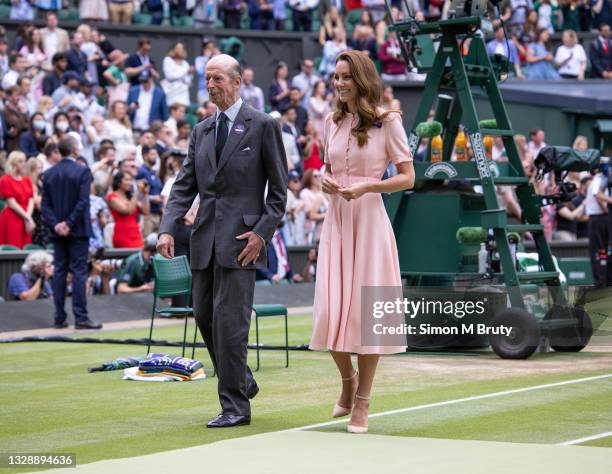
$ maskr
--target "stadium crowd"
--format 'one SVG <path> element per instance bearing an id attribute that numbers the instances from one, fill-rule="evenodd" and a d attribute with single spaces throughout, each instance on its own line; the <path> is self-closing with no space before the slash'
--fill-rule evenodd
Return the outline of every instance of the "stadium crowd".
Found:
<path id="1" fill-rule="evenodd" d="M 318 58 L 302 58 L 299 73 L 290 78 L 288 65 L 278 62 L 271 84 L 259 84 L 253 70 L 245 64 L 241 95 L 244 101 L 257 109 L 272 114 L 281 128 L 289 166 L 289 193 L 284 224 L 269 246 L 275 261 L 258 276 L 270 282 L 311 280 L 314 276 L 317 252 L 310 253 L 307 267 L 292 273 L 287 258 L 287 246 L 316 246 L 328 203 L 321 187 L 324 118 L 333 107 L 334 96 L 329 81 L 338 52 L 351 48 L 368 52 L 377 62 L 383 80 L 424 79 L 404 64 L 395 35 L 388 31 L 385 4 L 379 0 L 239 1 L 149 1 L 143 2 L 82 0 L 78 5 L 80 18 L 87 21 L 70 34 L 58 25 L 62 4 L 55 0 L 12 0 L 10 18 L 29 20 L 40 14 L 47 24 L 42 29 L 25 20 L 11 44 L 0 26 L 0 175 L 0 199 L 4 208 L 0 216 L 0 245 L 46 248 L 50 242 L 50 233 L 41 215 L 42 174 L 60 161 L 59 140 L 70 135 L 80 144 L 78 162 L 89 168 L 93 176 L 90 203 L 93 232 L 90 242 L 90 255 L 99 257 L 101 248 L 142 248 L 130 265 L 140 268 L 127 274 L 139 277 L 123 286 L 115 264 L 92 258 L 93 291 L 151 291 L 149 261 L 163 209 L 187 151 L 190 132 L 196 123 L 216 113 L 216 106 L 208 99 L 205 80 L 206 62 L 220 50 L 213 40 L 204 38 L 200 56 L 189 58 L 184 45 L 178 41 L 158 65 L 151 57 L 152 40 L 141 38 L 135 51 L 122 51 L 94 26 L 99 21 L 130 23 L 147 10 L 153 25 L 187 16 L 210 26 L 240 28 L 246 14 L 252 29 L 284 29 L 289 15 L 293 30 L 318 31 L 323 54 Z M 504 30 L 499 27 L 487 47 L 490 53 L 504 54 L 516 63 L 514 74 L 519 79 L 586 78 L 588 68 L 591 76 L 612 80 L 612 44 L 609 38 L 611 17 L 610 0 L 560 2 L 513 0 L 501 5 L 510 41 L 505 41 Z M 583 202 L 590 176 L 572 176 L 581 192 L 575 201 L 546 209 L 543 220 L 548 237 L 567 240 L 585 236 L 587 216 Z M 534 130 L 530 137 L 516 137 L 527 176 L 533 176 L 533 160 L 545 142 L 545 130 Z M 409 0 L 417 17 L 434 19 L 447 14 L 449 2 Z M 35 275 L 51 271 L 42 260 L 24 265 L 15 296 L 22 294 L 25 280 L 35 284 Z M 513 189 L 500 187 L 500 198 L 511 214 L 521 216 Z M 589 61 L 575 33 L 596 28 L 598 32 L 589 49 Z M 383 108 L 402 109 L 390 86 L 385 86 Z M 563 43 L 553 55 L 547 44 L 552 31 L 563 31 Z M 492 160 L 505 160 L 503 145 L 496 137 L 491 150 Z M 401 2 L 392 1 L 395 18 L 401 17 Z M 576 148 L 589 146 L 584 137 L 576 137 Z M 192 224 L 198 207 L 186 216 L 186 224 Z M 422 143 L 415 159 L 423 159 L 426 144 Z M 49 293 L 42 284 L 38 294 Z M 106 285 L 113 274 L 115 285 Z"/>

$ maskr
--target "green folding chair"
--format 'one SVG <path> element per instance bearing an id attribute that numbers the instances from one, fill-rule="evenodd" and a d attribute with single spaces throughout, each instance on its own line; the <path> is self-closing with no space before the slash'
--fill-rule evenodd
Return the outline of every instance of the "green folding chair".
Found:
<path id="1" fill-rule="evenodd" d="M 151 320 L 150 331 L 148 340 L 147 355 L 149 354 L 151 345 L 154 320 L 155 315 L 160 313 L 173 314 L 185 314 L 184 335 L 182 350 L 182 357 L 185 356 L 186 339 L 187 335 L 188 316 L 193 314 L 193 309 L 191 306 L 179 307 L 163 307 L 157 306 L 158 298 L 164 298 L 176 296 L 185 295 L 188 302 L 191 302 L 192 282 L 192 275 L 188 261 L 186 256 L 179 256 L 172 259 L 167 259 L 159 255 L 155 255 L 152 260 L 155 277 L 154 300 L 151 315 Z M 196 323 L 194 335 L 191 359 L 193 359 L 195 354 L 195 346 L 198 328 Z"/>
<path id="2" fill-rule="evenodd" d="M 281 304 L 256 304 L 251 307 L 255 313 L 256 335 L 257 364 L 255 371 L 258 371 L 260 367 L 260 356 L 259 333 L 259 326 L 258 322 L 259 318 L 265 317 L 284 316 L 285 328 L 285 349 L 286 361 L 285 368 L 289 368 L 289 357 L 288 334 L 288 311 L 286 306 Z"/>

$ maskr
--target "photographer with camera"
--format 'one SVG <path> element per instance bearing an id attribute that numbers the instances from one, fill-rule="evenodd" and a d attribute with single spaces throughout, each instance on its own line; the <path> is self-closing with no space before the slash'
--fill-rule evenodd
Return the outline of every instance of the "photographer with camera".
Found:
<path id="1" fill-rule="evenodd" d="M 45 251 L 35 251 L 28 255 L 20 271 L 11 275 L 8 284 L 8 292 L 14 299 L 22 301 L 29 301 L 51 297 L 53 293 L 50 281 L 52 279 L 54 270 L 53 263 L 53 258 L 51 254 Z"/>
<path id="2" fill-rule="evenodd" d="M 596 287 L 604 287 L 611 281 L 611 273 L 608 268 L 608 255 L 610 219 L 610 213 L 612 202 L 610 195 L 609 168 L 609 158 L 603 156 L 600 161 L 600 165 L 588 189 L 585 201 L 586 212 L 589 217 L 588 231 L 589 247 L 594 282 Z"/>
<path id="3" fill-rule="evenodd" d="M 154 279 L 155 277 L 151 259 L 155 255 L 158 236 L 155 232 L 147 236 L 144 242 L 144 248 L 140 251 L 129 256 L 125 261 L 118 273 L 117 280 L 117 293 L 121 294 L 143 292 L 152 292 L 154 288 Z"/>

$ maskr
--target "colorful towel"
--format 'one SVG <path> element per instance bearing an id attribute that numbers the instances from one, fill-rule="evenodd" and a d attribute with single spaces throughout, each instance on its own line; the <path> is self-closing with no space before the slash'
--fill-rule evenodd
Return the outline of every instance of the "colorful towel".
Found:
<path id="1" fill-rule="evenodd" d="M 190 376 L 184 376 L 171 372 L 167 372 L 165 371 L 151 374 L 140 371 L 138 367 L 131 367 L 124 370 L 123 380 L 129 380 L 151 382 L 176 382 L 202 380 L 206 377 L 203 368 L 196 369 Z"/>

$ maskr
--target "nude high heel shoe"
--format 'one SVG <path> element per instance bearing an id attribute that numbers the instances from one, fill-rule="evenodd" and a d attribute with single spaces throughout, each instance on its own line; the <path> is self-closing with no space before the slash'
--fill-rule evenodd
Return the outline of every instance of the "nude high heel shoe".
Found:
<path id="1" fill-rule="evenodd" d="M 344 407 L 336 403 L 333 409 L 332 416 L 333 417 L 342 417 L 347 415 L 351 413 L 352 407 Z M 351 377 L 342 379 L 343 382 L 351 381 L 353 379 L 358 376 L 358 371 L 355 370 L 354 374 Z M 356 394 L 356 389 L 355 392 Z M 353 398 L 352 396 L 351 399 Z"/>
<path id="2" fill-rule="evenodd" d="M 366 416 L 366 426 L 357 425 L 349 423 L 346 430 L 350 433 L 366 433 L 368 430 L 368 425 L 367 427 L 368 420 Z M 369 403 L 370 397 L 364 397 L 357 394 L 355 396 L 355 401 L 354 405 L 356 405 L 359 400 L 363 401 L 363 403 L 367 403 L 367 409 L 369 409 Z"/>

